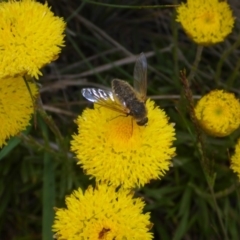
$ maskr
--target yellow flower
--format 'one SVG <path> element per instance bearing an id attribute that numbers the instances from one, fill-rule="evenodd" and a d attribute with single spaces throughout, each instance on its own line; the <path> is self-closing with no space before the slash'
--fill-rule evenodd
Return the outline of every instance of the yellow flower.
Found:
<path id="1" fill-rule="evenodd" d="M 212 0 L 187 0 L 187 3 L 182 3 L 177 9 L 177 13 L 178 13 L 176 21 L 181 22 L 182 26 L 191 39 L 195 42 L 202 45 L 209 45 L 224 41 L 226 36 L 231 33 L 234 23 L 234 18 L 231 10 L 229 6 L 226 1 Z"/>
<path id="2" fill-rule="evenodd" d="M 231 168 L 236 174 L 237 172 L 237 174 L 240 180 L 240 140 L 239 138 L 235 147 L 235 151 L 233 156 L 231 158 Z"/>
<path id="3" fill-rule="evenodd" d="M 0 148 L 6 143 L 6 139 L 8 139 L 12 136 L 16 135 L 27 127 L 34 111 L 33 100 L 31 96 L 36 97 L 38 93 L 38 91 L 35 84 L 28 82 L 31 91 L 31 95 L 22 76 L 16 78 L 2 79 L 0 81 L 0 121 L 1 125 L 0 130 Z"/>
<path id="4" fill-rule="evenodd" d="M 0 33 L 0 79 L 9 77 L 22 76 L 27 74 L 37 78 L 41 73 L 39 69 L 57 58 L 61 50 L 61 48 L 64 44 L 63 37 L 64 37 L 63 33 L 65 26 L 64 21 L 60 18 L 55 16 L 50 10 L 46 3 L 43 5 L 32 0 L 24 0 L 20 1 L 0 2 L 0 26 L 1 24 Z"/>
<path id="5" fill-rule="evenodd" d="M 149 231 L 151 224 L 149 220 L 149 213 L 143 214 L 142 211 L 145 203 L 139 198 L 132 199 L 132 194 L 120 188 L 117 192 L 114 188 L 104 185 L 100 185 L 95 189 L 90 187 L 84 192 L 80 189 L 73 192 L 66 200 L 67 209 L 57 209 L 53 227 L 53 231 L 56 232 L 55 236 L 57 239 L 72 240 L 86 239 L 93 240 L 101 239 L 108 240 L 120 240 L 124 239 L 139 240 L 146 240 L 154 238 Z"/>
<path id="6" fill-rule="evenodd" d="M 213 136 L 222 137 L 226 136 L 230 134 L 238 128 L 240 123 L 240 104 L 239 102 L 232 93 L 228 93 L 221 90 L 214 90 L 209 93 L 201 98 L 197 104 L 195 110 L 196 116 L 199 122 L 202 127 L 208 134 Z"/>
<path id="7" fill-rule="evenodd" d="M 155 106 L 153 101 L 148 100 L 146 104 L 148 112 L 148 116 L 149 120 L 147 126 L 141 126 L 137 125 L 135 120 L 130 116 L 126 117 L 110 109 L 94 104 L 95 109 L 86 109 L 81 116 L 77 118 L 78 130 L 78 134 L 74 135 L 71 148 L 77 155 L 79 161 L 86 173 L 95 177 L 97 181 L 102 181 L 117 186 L 121 185 L 126 188 L 130 188 L 138 186 L 142 186 L 147 183 L 152 179 L 157 179 L 164 175 L 171 165 L 170 159 L 175 155 L 175 149 L 172 144 L 175 137 L 175 133 L 173 125 L 168 123 L 168 119 L 164 111 Z"/>

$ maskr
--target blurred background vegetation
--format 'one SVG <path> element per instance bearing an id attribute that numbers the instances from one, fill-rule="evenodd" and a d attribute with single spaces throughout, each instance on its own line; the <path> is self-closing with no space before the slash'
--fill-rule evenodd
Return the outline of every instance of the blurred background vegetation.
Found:
<path id="1" fill-rule="evenodd" d="M 151 220 L 154 224 L 153 229 L 154 239 L 183 239 L 187 240 L 202 239 L 240 239 L 240 222 L 239 185 L 237 177 L 229 168 L 229 161 L 236 140 L 240 134 L 239 130 L 224 139 L 207 137 L 204 142 L 212 173 L 216 178 L 212 190 L 210 189 L 200 163 L 200 159 L 197 149 L 196 133 L 191 122 L 178 71 L 185 69 L 188 74 L 196 54 L 196 44 L 189 40 L 175 19 L 175 7 L 159 8 L 149 8 L 143 7 L 151 5 L 178 4 L 177 0 L 114 1 L 110 0 L 100 1 L 95 4 L 90 1 L 70 0 L 49 0 L 48 2 L 55 14 L 64 18 L 67 22 L 66 37 L 66 45 L 58 60 L 45 67 L 40 82 L 41 101 L 48 116 L 38 114 L 33 118 L 31 126 L 18 138 L 11 139 L 7 147 L 3 148 L 0 155 L 0 239 L 29 240 L 52 239 L 50 229 L 53 217 L 53 206 L 64 207 L 64 197 L 78 187 L 85 188 L 92 182 L 81 170 L 69 149 L 71 136 L 77 130 L 74 121 L 84 108 L 92 105 L 81 96 L 81 87 L 109 87 L 112 79 L 116 77 L 127 80 L 132 84 L 133 68 L 137 54 L 144 52 L 148 59 L 148 96 L 156 101 L 168 114 L 171 122 L 176 124 L 177 139 L 175 143 L 178 152 L 168 173 L 160 181 L 153 181 L 135 193 L 146 200 L 146 211 L 151 211 Z M 223 43 L 204 48 L 201 62 L 191 86 L 195 100 L 213 89 L 226 89 L 235 93 L 239 98 L 240 90 L 239 72 L 240 62 L 240 2 L 236 0 L 229 1 L 236 18 L 234 30 Z M 116 6 L 101 6 L 102 2 Z M 54 128 L 54 122 L 59 129 Z"/>

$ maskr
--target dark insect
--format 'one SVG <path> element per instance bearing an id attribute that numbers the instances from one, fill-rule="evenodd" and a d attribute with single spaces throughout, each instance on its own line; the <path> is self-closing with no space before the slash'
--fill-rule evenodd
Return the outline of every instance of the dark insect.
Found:
<path id="1" fill-rule="evenodd" d="M 96 103 L 100 105 L 113 110 L 117 112 L 132 116 L 135 120 L 138 125 L 141 126 L 146 125 L 148 121 L 146 105 L 145 104 L 146 100 L 147 80 L 147 61 L 145 56 L 142 52 L 135 63 L 134 72 L 134 88 L 127 82 L 122 80 L 116 79 L 113 80 L 111 85 L 112 89 L 111 90 L 106 90 L 94 88 L 86 88 L 82 89 L 82 95 L 88 100 Z"/>

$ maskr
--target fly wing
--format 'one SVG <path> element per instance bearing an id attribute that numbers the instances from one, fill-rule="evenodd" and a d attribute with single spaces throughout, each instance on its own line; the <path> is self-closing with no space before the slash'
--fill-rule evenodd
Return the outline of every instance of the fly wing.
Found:
<path id="1" fill-rule="evenodd" d="M 144 54 L 145 53 L 141 53 L 137 60 L 135 64 L 134 71 L 134 88 L 138 93 L 140 97 L 143 101 L 146 101 L 147 83 L 147 60 Z"/>
<path id="2" fill-rule="evenodd" d="M 82 95 L 88 100 L 92 102 L 96 102 L 104 100 L 106 101 L 109 100 L 114 101 L 113 95 L 111 91 L 110 90 L 106 90 L 94 88 L 83 88 L 81 91 Z"/>
<path id="3" fill-rule="evenodd" d="M 83 88 L 81 91 L 82 95 L 88 100 L 95 103 L 107 108 L 111 109 L 118 112 L 126 114 L 127 113 L 123 106 L 118 103 L 114 97 L 113 93 L 109 90 L 106 90 L 94 88 Z"/>

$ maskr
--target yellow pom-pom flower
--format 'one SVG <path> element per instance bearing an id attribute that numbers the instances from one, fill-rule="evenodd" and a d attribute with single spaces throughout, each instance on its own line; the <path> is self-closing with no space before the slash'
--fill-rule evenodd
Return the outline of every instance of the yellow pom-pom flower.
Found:
<path id="1" fill-rule="evenodd" d="M 231 158 L 231 169 L 236 173 L 237 173 L 239 180 L 240 178 L 240 138 L 237 142 L 236 146 L 235 147 L 235 151 L 232 157 Z"/>
<path id="2" fill-rule="evenodd" d="M 201 45 L 210 45 L 215 44 L 221 42 L 225 39 L 227 35 L 231 33 L 234 23 L 234 18 L 231 10 L 229 6 L 226 1 L 212 0 L 187 0 L 187 3 L 182 3 L 177 9 L 177 17 L 176 21 L 180 22 L 183 28 L 192 40 L 197 43 Z"/>
<path id="3" fill-rule="evenodd" d="M 2 1 L 0 4 L 0 47 L 0 79 L 4 78 L 27 75 L 37 78 L 41 73 L 39 69 L 57 58 L 61 50 L 61 48 L 64 44 L 64 37 L 63 33 L 65 28 L 65 24 L 63 20 L 52 13 L 46 3 L 44 5 L 33 0 L 23 0 L 19 1 L 12 1 L 6 2 Z"/>
<path id="4" fill-rule="evenodd" d="M 234 94 L 225 92 L 222 90 L 214 90 L 209 93 L 201 98 L 197 104 L 195 110 L 196 116 L 201 126 L 208 134 L 213 136 L 222 137 L 226 136 L 230 134 L 238 128 L 240 123 L 240 105 L 239 100 L 235 98 Z"/>
<path id="5" fill-rule="evenodd" d="M 171 159 L 175 154 L 175 148 L 171 146 L 175 138 L 175 131 L 173 125 L 168 122 L 168 118 L 163 110 L 154 106 L 154 101 L 148 100 L 146 104 L 149 120 L 147 126 L 139 126 L 131 116 L 126 117 L 110 109 L 95 104 L 93 109 L 86 109 L 83 114 L 77 118 L 78 134 L 74 135 L 71 148 L 77 155 L 79 161 L 86 173 L 95 177 L 97 181 L 106 182 L 115 186 L 121 185 L 126 188 L 131 188 L 141 186 L 147 183 L 152 179 L 156 179 L 162 177 L 169 168 L 171 164 Z"/>
<path id="6" fill-rule="evenodd" d="M 99 185 L 95 190 L 91 186 L 84 192 L 80 189 L 73 192 L 66 200 L 67 209 L 57 209 L 53 229 L 56 239 L 72 240 L 83 239 L 95 240 L 99 239 L 110 240 L 116 239 L 149 240 L 153 238 L 152 233 L 149 232 L 151 225 L 149 213 L 143 214 L 142 211 L 145 203 L 139 198 L 132 198 L 132 194 L 122 189 L 117 191 L 113 188 L 105 185 Z"/>
<path id="7" fill-rule="evenodd" d="M 13 136 L 17 135 L 19 132 L 24 130 L 28 125 L 32 115 L 34 112 L 33 100 L 32 97 L 34 98 L 38 95 L 38 90 L 35 84 L 29 82 L 28 84 L 31 92 L 31 94 L 23 78 L 21 77 L 16 78 L 2 79 L 0 81 L 0 121 L 1 125 L 0 130 L 0 147 L 6 144 L 6 140 Z"/>

